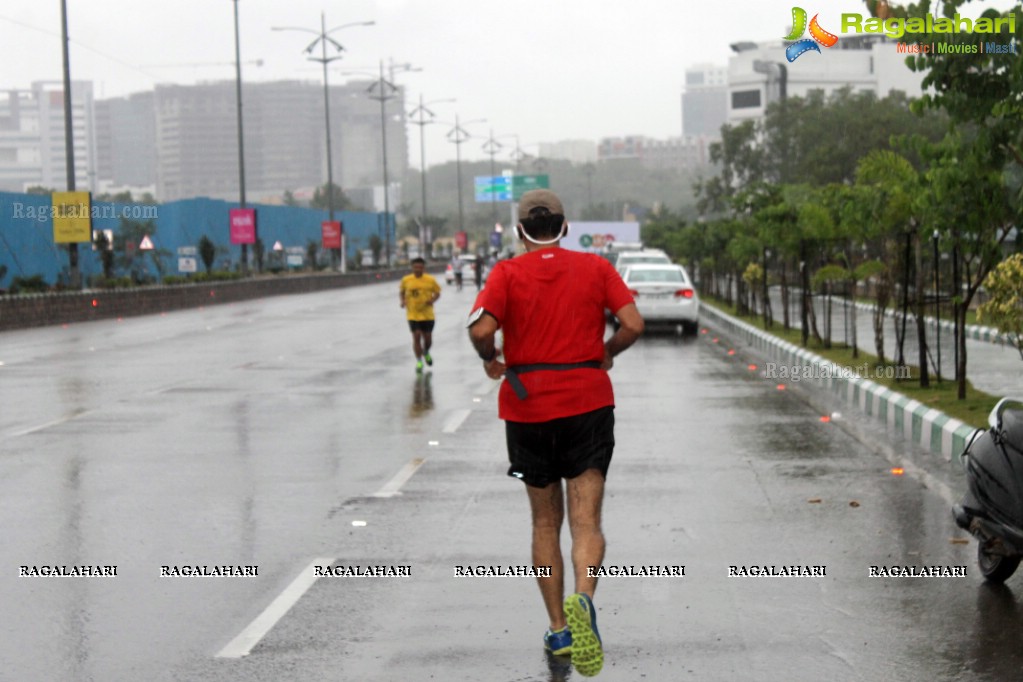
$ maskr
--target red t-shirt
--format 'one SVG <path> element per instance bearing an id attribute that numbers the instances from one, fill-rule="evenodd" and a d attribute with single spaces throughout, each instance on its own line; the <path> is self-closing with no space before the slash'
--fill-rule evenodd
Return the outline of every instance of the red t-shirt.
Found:
<path id="1" fill-rule="evenodd" d="M 481 307 L 496 318 L 503 333 L 503 359 L 508 367 L 540 363 L 572 363 L 604 360 L 605 309 L 615 311 L 634 301 L 626 285 L 610 263 L 600 256 L 555 247 L 536 250 L 498 263 L 490 274 L 485 287 L 478 296 L 473 311 Z M 540 370 L 519 375 L 529 397 L 520 401 L 505 379 L 499 392 L 499 418 L 521 422 L 540 422 L 580 414 L 614 404 L 612 386 L 606 371 L 591 367 L 567 370 Z"/>

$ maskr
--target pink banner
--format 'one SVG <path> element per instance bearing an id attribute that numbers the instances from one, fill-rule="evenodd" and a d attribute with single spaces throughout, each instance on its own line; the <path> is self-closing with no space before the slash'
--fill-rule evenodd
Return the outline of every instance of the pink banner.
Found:
<path id="1" fill-rule="evenodd" d="M 232 244 L 253 244 L 256 240 L 256 214 L 255 209 L 248 208 L 244 209 L 229 209 L 230 223 L 230 240 Z"/>
<path id="2" fill-rule="evenodd" d="M 321 223 L 322 243 L 324 249 L 340 249 L 341 245 L 342 225 L 341 221 L 324 221 Z"/>

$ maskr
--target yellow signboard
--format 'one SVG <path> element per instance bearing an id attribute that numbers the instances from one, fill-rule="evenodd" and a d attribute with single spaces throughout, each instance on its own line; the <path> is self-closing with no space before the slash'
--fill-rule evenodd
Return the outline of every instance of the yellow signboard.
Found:
<path id="1" fill-rule="evenodd" d="M 52 215 L 54 243 L 68 243 L 91 242 L 91 219 L 90 192 L 53 192 L 52 197 Z"/>

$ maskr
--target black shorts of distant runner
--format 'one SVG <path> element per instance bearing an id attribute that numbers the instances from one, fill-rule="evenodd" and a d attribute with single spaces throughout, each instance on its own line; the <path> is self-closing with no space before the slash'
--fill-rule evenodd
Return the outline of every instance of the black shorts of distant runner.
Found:
<path id="1" fill-rule="evenodd" d="M 411 332 L 420 331 L 427 333 L 432 333 L 435 324 L 435 320 L 426 320 L 420 321 L 412 320 L 408 320 L 409 327 Z"/>
<path id="2" fill-rule="evenodd" d="M 506 421 L 506 437 L 510 466 L 507 474 L 535 487 L 545 487 L 563 478 L 574 478 L 590 468 L 597 469 L 606 478 L 614 447 L 614 407 L 608 406 L 586 413 L 537 423 Z"/>

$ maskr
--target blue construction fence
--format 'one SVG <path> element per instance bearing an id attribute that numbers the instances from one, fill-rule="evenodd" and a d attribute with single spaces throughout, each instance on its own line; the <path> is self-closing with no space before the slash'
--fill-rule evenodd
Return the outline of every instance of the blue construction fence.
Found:
<path id="1" fill-rule="evenodd" d="M 179 275 L 179 255 L 183 246 L 196 248 L 204 234 L 219 248 L 215 270 L 233 270 L 240 266 L 241 246 L 229 243 L 229 210 L 238 207 L 239 203 L 207 198 L 195 198 L 160 204 L 150 205 L 96 201 L 92 203 L 92 231 L 108 230 L 117 235 L 124 218 L 137 223 L 151 220 L 156 227 L 149 236 L 154 248 L 148 257 L 137 258 L 153 278 L 159 279 L 160 273 L 153 260 L 160 258 L 165 275 Z M 6 266 L 6 276 L 0 279 L 0 289 L 8 287 L 13 278 L 40 275 L 49 285 L 69 281 L 69 255 L 65 245 L 53 242 L 51 196 L 0 192 L 0 266 Z M 280 242 L 285 251 L 276 258 L 286 268 L 288 255 L 305 254 L 310 240 L 319 245 L 320 263 L 329 262 L 329 257 L 322 249 L 321 223 L 329 218 L 327 211 L 300 207 L 247 204 L 256 210 L 257 235 L 265 247 L 264 266 L 269 262 L 274 244 Z M 346 240 L 346 258 L 357 261 L 356 252 L 368 251 L 373 234 L 386 243 L 386 228 L 391 231 L 391 244 L 395 243 L 393 214 L 387 214 L 386 226 L 383 214 L 335 210 L 335 219 L 342 221 Z M 99 253 L 89 244 L 79 244 L 79 268 L 84 282 L 103 272 Z M 254 260 L 250 245 L 249 260 Z M 205 270 L 200 260 L 199 271 Z"/>

